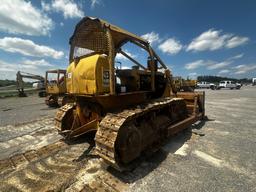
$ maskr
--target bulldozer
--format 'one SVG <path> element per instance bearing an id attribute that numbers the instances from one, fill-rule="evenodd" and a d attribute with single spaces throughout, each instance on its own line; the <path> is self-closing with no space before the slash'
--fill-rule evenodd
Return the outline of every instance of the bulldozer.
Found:
<path id="1" fill-rule="evenodd" d="M 141 156 L 147 152 L 158 150 L 163 142 L 170 136 L 188 127 L 195 122 L 204 118 L 204 101 L 205 97 L 204 92 L 177 92 L 173 83 L 171 72 L 146 40 L 136 35 L 98 18 L 84 17 L 76 26 L 74 32 L 69 41 L 70 46 L 69 65 L 67 69 L 66 76 L 67 94 L 74 98 L 74 103 L 68 103 L 57 110 L 55 117 L 55 125 L 59 132 L 67 139 L 75 139 L 79 136 L 91 132 L 95 132 L 95 152 L 111 166 L 120 171 L 129 170 Z M 146 51 L 148 58 L 143 64 L 139 62 L 122 50 L 122 47 L 129 42 Z M 130 70 L 115 67 L 115 58 L 118 52 L 135 64 Z"/>
<path id="2" fill-rule="evenodd" d="M 176 90 L 176 91 L 181 92 L 179 91 L 193 92 L 197 85 L 197 80 L 193 80 L 189 79 L 186 80 L 179 76 L 175 76 L 177 77 L 173 77 L 173 82 L 175 86 Z"/>
<path id="3" fill-rule="evenodd" d="M 56 69 L 54 70 L 50 70 L 46 71 L 45 82 L 46 92 L 46 96 L 47 94 L 45 101 L 46 105 L 50 106 L 51 107 L 59 107 L 64 105 L 69 102 L 73 102 L 72 98 L 67 95 L 66 94 L 67 91 L 66 86 L 66 70 L 60 69 Z"/>

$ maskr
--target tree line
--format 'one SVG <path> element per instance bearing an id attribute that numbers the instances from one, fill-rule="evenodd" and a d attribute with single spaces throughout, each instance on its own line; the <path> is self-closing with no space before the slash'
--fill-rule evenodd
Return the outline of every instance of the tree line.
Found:
<path id="1" fill-rule="evenodd" d="M 14 80 L 9 80 L 5 79 L 7 80 L 0 80 L 0 87 L 11 86 L 12 85 L 16 85 L 16 81 Z M 24 86 L 27 87 L 31 87 L 32 85 L 32 83 L 30 82 L 24 82 Z"/>

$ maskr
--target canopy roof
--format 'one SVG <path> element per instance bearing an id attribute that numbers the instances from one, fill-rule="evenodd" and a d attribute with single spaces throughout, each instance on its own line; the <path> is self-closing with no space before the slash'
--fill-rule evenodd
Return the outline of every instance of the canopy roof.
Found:
<path id="1" fill-rule="evenodd" d="M 50 73 L 59 73 L 57 72 L 62 73 L 66 73 L 66 70 L 64 69 L 54 69 L 52 70 L 48 70 L 45 72 Z"/>
<path id="2" fill-rule="evenodd" d="M 70 61 L 73 61 L 74 47 L 78 47 L 87 49 L 92 50 L 99 53 L 108 55 L 110 52 L 114 55 L 118 52 L 124 54 L 120 51 L 120 47 L 128 41 L 132 42 L 146 50 L 152 58 L 155 57 L 166 70 L 167 67 L 163 62 L 150 46 L 149 42 L 142 38 L 121 28 L 118 27 L 98 18 L 89 17 L 85 17 L 77 24 L 73 34 L 71 37 L 69 42 L 71 46 L 70 55 Z M 130 56 L 125 54 L 124 55 L 134 62 L 134 60 L 128 57 Z M 112 39 L 111 41 L 108 39 Z"/>
<path id="3" fill-rule="evenodd" d="M 108 45 L 106 29 L 110 29 L 110 33 L 112 37 L 114 48 L 117 49 L 121 47 L 122 45 L 128 41 L 136 42 L 142 45 L 143 46 L 148 47 L 149 45 L 148 41 L 147 41 L 140 37 L 127 31 L 109 23 L 99 18 L 85 17 L 77 24 L 74 32 L 71 38 L 70 39 L 70 44 L 74 46 L 75 45 L 81 47 L 88 48 L 97 51 L 106 53 L 107 47 Z"/>

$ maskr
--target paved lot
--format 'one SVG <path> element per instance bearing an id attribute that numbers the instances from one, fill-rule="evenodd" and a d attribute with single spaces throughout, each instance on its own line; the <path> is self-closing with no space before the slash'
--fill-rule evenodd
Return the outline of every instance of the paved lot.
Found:
<path id="1" fill-rule="evenodd" d="M 36 119 L 47 116 L 54 116 L 56 109 L 47 107 L 44 102 L 45 97 L 39 98 L 36 93 L 32 95 L 27 96 L 29 97 L 18 97 L 0 98 L 0 126 L 11 124 L 13 125 L 35 120 Z"/>
<path id="2" fill-rule="evenodd" d="M 163 147 L 163 151 L 166 155 L 165 159 L 152 171 L 142 178 L 136 181 L 132 185 L 131 191 L 210 191 L 214 192 L 219 191 L 256 191 L 256 122 L 256 87 L 244 87 L 240 90 L 206 90 L 206 113 L 210 121 L 205 122 L 203 126 L 199 125 L 194 128 L 202 128 L 199 132 L 203 132 L 205 136 L 193 138 L 194 133 L 190 136 L 188 131 L 185 135 L 181 134 Z M 177 151 L 173 153 L 175 144 L 181 146 Z M 191 130 L 196 131 L 196 129 Z"/>
<path id="3" fill-rule="evenodd" d="M 192 128 L 185 131 L 172 138 L 156 153 L 153 156 L 142 162 L 140 166 L 131 172 L 119 173 L 109 167 L 106 171 L 110 174 L 127 185 L 129 189 L 125 188 L 125 191 L 212 191 L 256 191 L 256 117 L 256 87 L 244 87 L 240 90 L 206 90 L 206 113 L 209 120 L 192 126 Z M 21 153 L 31 148 L 31 143 L 38 148 L 58 140 L 59 136 L 52 129 L 51 121 L 56 109 L 50 109 L 43 104 L 43 99 L 35 96 L 31 96 L 27 98 L 14 98 L 0 99 L 0 129 L 1 139 L 0 146 L 1 154 L 6 157 L 17 153 Z M 86 179 L 87 184 L 91 177 L 88 177 L 88 167 L 84 173 L 82 168 L 77 175 L 77 184 L 82 185 Z M 11 126 L 22 122 L 31 122 L 23 125 Z M 16 178 L 17 174 L 13 171 L 12 176 Z"/>

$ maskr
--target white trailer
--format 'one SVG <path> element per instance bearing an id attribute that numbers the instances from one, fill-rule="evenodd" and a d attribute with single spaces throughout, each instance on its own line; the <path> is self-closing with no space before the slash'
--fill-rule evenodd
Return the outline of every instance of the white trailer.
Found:
<path id="1" fill-rule="evenodd" d="M 256 85 L 256 78 L 252 78 L 252 84 L 253 86 Z"/>

